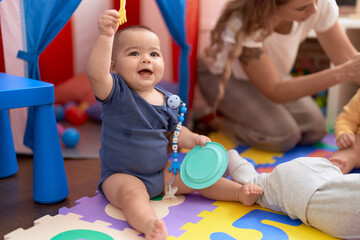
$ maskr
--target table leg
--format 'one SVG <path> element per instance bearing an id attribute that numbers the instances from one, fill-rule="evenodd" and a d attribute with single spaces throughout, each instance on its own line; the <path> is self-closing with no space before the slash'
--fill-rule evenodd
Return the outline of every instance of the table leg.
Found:
<path id="1" fill-rule="evenodd" d="M 13 142 L 13 140 L 8 110 L 0 110 L 0 129 L 1 127 L 0 134 L 0 178 L 3 178 L 11 176 L 15 174 L 18 170 L 17 160 Z"/>
<path id="2" fill-rule="evenodd" d="M 65 199 L 69 193 L 65 169 L 57 127 L 53 105 L 51 103 L 46 105 L 39 105 L 34 108 L 34 166 L 34 176 L 33 197 L 36 202 L 50 204 L 59 202 Z"/>

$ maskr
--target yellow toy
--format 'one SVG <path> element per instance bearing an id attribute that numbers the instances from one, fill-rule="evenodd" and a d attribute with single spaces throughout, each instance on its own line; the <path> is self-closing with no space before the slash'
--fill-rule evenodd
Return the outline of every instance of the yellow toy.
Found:
<path id="1" fill-rule="evenodd" d="M 125 6 L 126 4 L 126 0 L 120 0 L 120 4 L 119 15 L 120 13 L 119 21 L 119 25 L 121 25 L 125 23 L 126 21 L 127 23 L 126 12 Z"/>

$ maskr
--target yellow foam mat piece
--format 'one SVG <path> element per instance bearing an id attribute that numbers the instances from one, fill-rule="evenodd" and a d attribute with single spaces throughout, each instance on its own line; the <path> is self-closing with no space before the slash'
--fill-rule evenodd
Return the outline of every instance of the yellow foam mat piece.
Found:
<path id="1" fill-rule="evenodd" d="M 246 150 L 242 153 L 241 154 L 242 157 L 249 158 L 255 161 L 257 165 L 258 164 L 274 164 L 276 161 L 275 157 L 282 157 L 283 155 L 283 153 L 278 152 L 262 151 L 264 150 L 249 148 L 251 149 Z"/>
<path id="2" fill-rule="evenodd" d="M 237 146 L 228 136 L 221 132 L 212 132 L 209 134 L 209 138 L 214 142 L 217 142 L 221 144 L 227 150 L 229 150 L 236 147 Z"/>
<path id="3" fill-rule="evenodd" d="M 278 236 L 272 236 L 275 232 L 269 232 L 252 229 L 243 229 L 232 225 L 237 221 L 244 217 L 247 214 L 255 210 L 273 214 L 285 216 L 285 215 L 257 206 L 246 207 L 239 203 L 229 202 L 217 201 L 213 204 L 218 206 L 216 209 L 210 212 L 206 210 L 197 215 L 204 218 L 195 224 L 191 223 L 185 224 L 181 229 L 188 230 L 178 238 L 171 237 L 170 235 L 169 240 L 179 239 L 186 240 L 193 239 L 200 240 L 204 239 L 219 240 L 246 239 L 247 240 L 274 239 L 279 240 Z M 301 223 L 297 226 L 293 226 L 279 222 L 258 218 L 259 223 L 255 225 L 263 224 L 271 226 L 281 230 L 290 239 L 297 240 L 310 239 L 325 240 L 336 239 L 314 228 Z M 259 212 L 258 216 L 262 215 L 263 212 Z M 253 219 L 250 221 L 258 221 Z M 289 219 L 288 221 L 293 221 Z"/>

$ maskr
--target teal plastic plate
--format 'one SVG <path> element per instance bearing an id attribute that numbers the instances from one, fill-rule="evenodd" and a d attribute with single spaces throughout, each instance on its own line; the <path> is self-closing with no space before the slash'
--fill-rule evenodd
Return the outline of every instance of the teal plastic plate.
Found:
<path id="1" fill-rule="evenodd" d="M 226 149 L 221 145 L 215 142 L 209 142 L 202 148 L 198 145 L 188 152 L 183 161 L 180 170 L 180 174 L 184 184 L 193 189 L 201 189 L 209 187 L 220 179 L 226 171 L 228 163 L 228 157 Z"/>

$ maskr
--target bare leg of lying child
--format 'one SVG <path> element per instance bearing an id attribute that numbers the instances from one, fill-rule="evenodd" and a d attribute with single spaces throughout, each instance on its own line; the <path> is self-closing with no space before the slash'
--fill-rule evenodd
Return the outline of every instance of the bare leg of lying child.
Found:
<path id="1" fill-rule="evenodd" d="M 246 206 L 250 206 L 256 203 L 259 198 L 263 193 L 262 187 L 252 183 L 247 183 L 241 184 L 223 177 L 215 183 L 209 187 L 202 189 L 197 190 L 201 195 L 207 198 L 220 201 L 228 201 L 239 202 Z M 178 187 L 177 194 L 188 194 L 195 191 L 184 184 L 181 178 L 180 174 L 176 174 L 175 179 L 173 186 Z M 171 182 L 173 177 L 173 173 L 166 170 L 170 167 L 171 163 L 169 161 L 168 165 L 163 172 L 164 174 L 165 183 Z"/>
<path id="2" fill-rule="evenodd" d="M 222 178 L 210 187 L 203 189 L 198 190 L 201 195 L 207 198 L 222 201 L 230 201 L 239 202 L 246 206 L 251 206 L 255 204 L 259 198 L 263 193 L 263 189 L 259 186 L 255 184 L 250 183 L 240 184 L 235 182 L 228 179 Z"/>
<path id="3" fill-rule="evenodd" d="M 340 149 L 335 152 L 329 157 L 329 161 L 333 163 L 334 165 L 339 167 L 343 174 L 346 174 L 350 172 L 355 168 L 359 168 L 360 166 L 360 135 L 356 134 L 355 137 L 355 142 L 351 147 L 343 149 Z"/>

